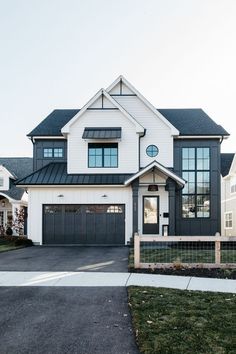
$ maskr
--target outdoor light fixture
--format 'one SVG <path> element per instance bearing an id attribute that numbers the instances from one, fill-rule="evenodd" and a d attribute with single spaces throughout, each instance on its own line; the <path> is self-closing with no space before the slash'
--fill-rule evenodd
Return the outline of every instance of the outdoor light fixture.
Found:
<path id="1" fill-rule="evenodd" d="M 100 197 L 104 198 L 107 198 L 108 196 L 105 194 Z"/>
<path id="2" fill-rule="evenodd" d="M 148 191 L 150 191 L 154 192 L 158 191 L 158 186 L 159 185 L 155 184 L 155 177 L 154 168 L 152 169 L 153 177 L 153 184 L 148 185 Z"/>
<path id="3" fill-rule="evenodd" d="M 61 198 L 65 196 L 61 194 L 57 196 L 57 197 Z"/>
<path id="4" fill-rule="evenodd" d="M 4 209 L 5 205 L 5 201 L 4 199 L 1 203 L 1 204 Z"/>

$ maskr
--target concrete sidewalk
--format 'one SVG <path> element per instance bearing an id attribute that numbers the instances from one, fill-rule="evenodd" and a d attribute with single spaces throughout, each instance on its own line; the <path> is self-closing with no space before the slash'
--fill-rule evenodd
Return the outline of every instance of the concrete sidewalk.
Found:
<path id="1" fill-rule="evenodd" d="M 190 277 L 152 274 L 123 273 L 93 272 L 91 273 L 85 272 L 13 272 L 0 272 L 0 286 L 17 286 L 21 287 L 32 286 L 54 286 L 63 287 L 67 286 L 74 287 L 124 287 L 133 285 L 134 286 L 148 286 L 181 289 L 219 292 L 236 293 L 236 280 Z"/>

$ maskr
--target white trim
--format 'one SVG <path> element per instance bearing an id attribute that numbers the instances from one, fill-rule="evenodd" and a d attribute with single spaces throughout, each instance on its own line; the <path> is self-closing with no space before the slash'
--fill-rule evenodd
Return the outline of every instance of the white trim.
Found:
<path id="1" fill-rule="evenodd" d="M 236 196 L 234 196 L 232 197 L 227 199 L 221 200 L 221 203 L 223 203 L 234 200 L 236 199 Z"/>
<path id="2" fill-rule="evenodd" d="M 21 200 L 15 200 L 10 197 L 4 193 L 0 191 L 0 195 L 4 196 L 5 198 L 9 200 L 10 203 L 21 203 Z"/>
<path id="3" fill-rule="evenodd" d="M 155 167 L 168 176 L 175 180 L 179 185 L 184 186 L 186 183 L 187 182 L 183 179 L 179 177 L 163 166 L 156 161 L 153 161 L 152 163 L 147 166 L 142 170 L 135 174 L 127 180 L 125 181 L 125 185 L 126 185 L 130 184 L 133 180 L 141 176 L 147 172 L 154 167 Z"/>
<path id="4" fill-rule="evenodd" d="M 223 139 L 221 138 L 227 139 L 228 137 L 229 136 L 217 135 L 188 135 L 182 136 L 182 135 L 175 138 L 177 139 L 217 139 L 215 138 L 219 139 Z"/>
<path id="5" fill-rule="evenodd" d="M 233 229 L 233 212 L 231 211 L 226 211 L 228 212 L 224 212 L 224 228 L 225 230 L 229 230 Z M 232 225 L 231 227 L 226 227 L 226 221 L 231 221 Z M 231 214 L 231 220 L 226 220 L 226 214 Z"/>
<path id="6" fill-rule="evenodd" d="M 61 132 L 65 135 L 69 133 L 70 128 L 84 113 L 100 96 L 103 95 L 117 108 L 134 124 L 136 128 L 136 132 L 139 134 L 143 134 L 145 130 L 143 126 L 136 121 L 123 107 L 106 92 L 105 89 L 101 89 L 90 99 L 86 105 L 84 105 L 82 109 L 61 129 Z"/>
<path id="7" fill-rule="evenodd" d="M 16 180 L 16 177 L 12 175 L 8 169 L 2 164 L 0 164 L 0 172 L 2 170 L 4 174 L 5 172 L 7 176 L 15 180 Z M 3 178 L 4 180 L 4 177 Z"/>
<path id="8" fill-rule="evenodd" d="M 179 135 L 179 131 L 159 112 L 140 92 L 128 81 L 124 78 L 125 77 L 121 75 L 105 90 L 108 92 L 110 91 L 121 81 L 132 91 L 136 94 L 139 99 L 149 108 L 152 112 L 168 126 L 171 130 L 172 135 L 175 136 Z"/>

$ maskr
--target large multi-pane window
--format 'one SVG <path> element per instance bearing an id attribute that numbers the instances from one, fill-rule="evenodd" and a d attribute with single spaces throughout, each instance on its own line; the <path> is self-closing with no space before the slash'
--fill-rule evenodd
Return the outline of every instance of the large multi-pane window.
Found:
<path id="1" fill-rule="evenodd" d="M 91 167 L 102 168 L 102 167 L 107 168 L 118 167 L 118 144 L 116 143 L 106 143 L 102 144 L 98 143 L 97 144 L 93 143 L 89 143 L 91 144 L 88 144 L 88 167 L 93 168 Z"/>
<path id="2" fill-rule="evenodd" d="M 187 182 L 182 192 L 182 218 L 206 218 L 210 217 L 210 148 L 182 148 L 182 176 Z"/>

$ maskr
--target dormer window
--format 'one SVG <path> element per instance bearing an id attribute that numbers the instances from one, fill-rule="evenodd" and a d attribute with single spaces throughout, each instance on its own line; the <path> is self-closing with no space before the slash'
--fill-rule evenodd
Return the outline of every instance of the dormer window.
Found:
<path id="1" fill-rule="evenodd" d="M 89 143 L 88 146 L 88 167 L 91 168 L 117 168 L 118 166 L 118 144 L 116 143 Z"/>
<path id="2" fill-rule="evenodd" d="M 63 148 L 44 148 L 43 151 L 43 157 L 46 158 L 62 158 L 63 156 Z"/>

